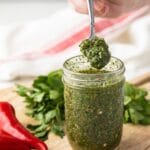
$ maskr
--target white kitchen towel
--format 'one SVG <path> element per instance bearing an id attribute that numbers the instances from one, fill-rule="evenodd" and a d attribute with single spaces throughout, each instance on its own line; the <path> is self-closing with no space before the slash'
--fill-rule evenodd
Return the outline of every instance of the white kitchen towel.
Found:
<path id="1" fill-rule="evenodd" d="M 61 68 L 63 63 L 67 58 L 80 54 L 78 45 L 81 41 L 89 36 L 89 20 L 88 16 L 79 14 L 69 8 L 55 14 L 49 18 L 44 19 L 31 22 L 24 24 L 15 24 L 7 26 L 0 26 L 0 81 L 8 81 L 13 80 L 19 77 L 34 76 L 46 74 L 50 71 Z M 147 12 L 148 8 L 143 8 L 115 19 L 96 18 L 95 28 L 96 30 L 96 34 L 105 38 L 109 44 L 112 55 L 121 58 L 125 62 L 127 73 L 127 78 L 131 78 L 134 76 L 147 71 L 150 71 L 150 55 L 149 51 L 150 43 L 149 37 L 150 33 L 150 16 L 144 14 Z"/>

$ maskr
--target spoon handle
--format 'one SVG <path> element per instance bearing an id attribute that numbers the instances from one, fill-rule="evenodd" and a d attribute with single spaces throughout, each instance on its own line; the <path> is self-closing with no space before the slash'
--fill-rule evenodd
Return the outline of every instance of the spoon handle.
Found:
<path id="1" fill-rule="evenodd" d="M 93 0 L 87 0 L 88 8 L 88 10 L 90 18 L 90 37 L 88 38 L 92 39 L 94 37 L 95 33 L 94 22 L 95 24 L 94 19 L 94 13 L 93 4 Z"/>

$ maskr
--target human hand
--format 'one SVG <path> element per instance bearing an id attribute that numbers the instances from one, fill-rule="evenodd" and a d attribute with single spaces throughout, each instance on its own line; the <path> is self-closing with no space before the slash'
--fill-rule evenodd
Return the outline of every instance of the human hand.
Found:
<path id="1" fill-rule="evenodd" d="M 124 13 L 137 9 L 145 5 L 145 0 L 94 0 L 94 15 L 100 17 L 115 17 L 119 16 Z M 83 13 L 86 14 L 88 13 L 87 4 L 87 0 L 69 0 L 69 1 L 73 6 L 77 12 Z"/>

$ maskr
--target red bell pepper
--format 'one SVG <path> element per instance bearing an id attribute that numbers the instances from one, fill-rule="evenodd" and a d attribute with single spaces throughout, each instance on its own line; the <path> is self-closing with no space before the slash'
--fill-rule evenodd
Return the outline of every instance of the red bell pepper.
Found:
<path id="1" fill-rule="evenodd" d="M 1 134 L 0 135 L 0 150 L 31 150 L 29 145 L 28 145 L 24 142 L 13 137 L 8 135 L 4 135 L 3 133 Z"/>
<path id="2" fill-rule="evenodd" d="M 48 150 L 46 144 L 39 139 L 33 135 L 23 127 L 23 126 L 17 119 L 15 115 L 15 112 L 13 106 L 7 102 L 0 102 L 0 132 L 2 132 L 11 136 L 18 139 L 30 144 L 30 148 L 32 149 L 41 150 Z"/>

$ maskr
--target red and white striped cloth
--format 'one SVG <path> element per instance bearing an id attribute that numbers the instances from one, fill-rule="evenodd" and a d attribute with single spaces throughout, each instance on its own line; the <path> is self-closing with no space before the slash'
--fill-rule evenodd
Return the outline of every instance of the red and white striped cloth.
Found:
<path id="1" fill-rule="evenodd" d="M 63 62 L 68 58 L 76 55 L 80 54 L 78 45 L 81 41 L 89 36 L 89 23 L 88 16 L 79 14 L 68 8 L 68 9 L 59 12 L 49 18 L 44 19 L 35 21 L 25 24 L 12 25 L 5 27 L 0 26 L 0 80 L 6 81 L 7 80 L 13 80 L 18 77 L 31 76 L 35 76 L 43 74 L 47 74 L 48 72 L 62 67 Z M 100 36 L 105 37 L 109 44 L 112 55 L 116 56 L 120 58 L 125 62 L 128 74 L 127 73 L 127 77 L 131 78 L 135 73 L 136 69 L 138 70 L 135 75 L 144 71 L 150 70 L 150 60 L 149 45 L 150 41 L 149 39 L 150 31 L 149 27 L 150 23 L 150 17 L 148 16 L 143 17 L 148 9 L 143 7 L 142 9 L 138 10 L 115 19 L 108 19 L 96 18 L 95 28 L 96 30 L 96 34 Z"/>

